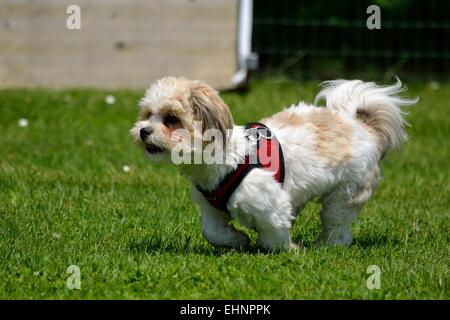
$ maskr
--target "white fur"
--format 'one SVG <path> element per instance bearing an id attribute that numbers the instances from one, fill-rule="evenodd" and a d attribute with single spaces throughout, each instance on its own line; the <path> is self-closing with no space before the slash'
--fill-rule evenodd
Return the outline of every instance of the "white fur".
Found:
<path id="1" fill-rule="evenodd" d="M 267 119 L 265 123 L 275 134 L 281 143 L 285 158 L 286 176 L 284 186 L 275 181 L 271 173 L 262 169 L 253 169 L 241 183 L 230 198 L 227 207 L 231 216 L 214 208 L 194 186 L 198 185 L 206 190 L 213 190 L 227 173 L 234 169 L 244 159 L 247 149 L 244 144 L 245 140 L 243 126 L 234 126 L 225 151 L 233 160 L 230 164 L 196 165 L 181 165 L 181 170 L 191 178 L 193 199 L 200 205 L 202 216 L 202 230 L 206 239 L 215 246 L 242 248 L 248 247 L 249 241 L 248 236 L 229 225 L 229 219 L 237 219 L 241 224 L 259 231 L 258 244 L 263 248 L 273 250 L 285 250 L 295 246 L 290 239 L 290 230 L 299 210 L 311 199 L 318 198 L 323 206 L 321 214 L 322 234 L 316 244 L 343 245 L 350 245 L 352 241 L 351 227 L 363 205 L 370 198 L 380 179 L 379 168 L 379 161 L 385 151 L 400 145 L 406 138 L 403 128 L 404 122 L 400 107 L 416 102 L 402 99 L 395 95 L 401 91 L 401 83 L 386 87 L 360 81 L 328 81 L 315 100 L 326 98 L 326 109 L 331 112 L 350 129 L 348 138 L 351 146 L 351 157 L 338 165 L 333 165 L 316 151 L 317 131 L 311 123 L 295 126 L 284 126 L 274 117 Z M 312 112 L 325 109 L 301 103 L 286 110 L 290 113 L 297 114 L 306 118 Z M 368 123 L 377 123 L 373 129 L 356 117 L 361 109 L 366 113 Z M 150 92 L 148 99 L 155 99 L 168 94 Z"/>

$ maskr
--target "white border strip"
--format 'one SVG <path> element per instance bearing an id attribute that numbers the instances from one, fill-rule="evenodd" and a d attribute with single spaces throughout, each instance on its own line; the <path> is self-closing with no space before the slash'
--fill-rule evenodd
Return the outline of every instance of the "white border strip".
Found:
<path id="1" fill-rule="evenodd" d="M 256 69 L 257 65 L 257 55 L 251 52 L 252 36 L 253 12 L 253 0 L 239 0 L 239 6 L 237 50 L 237 55 L 239 67 L 238 71 L 232 76 L 231 82 L 234 87 L 240 87 L 246 84 L 248 75 L 248 69 Z"/>

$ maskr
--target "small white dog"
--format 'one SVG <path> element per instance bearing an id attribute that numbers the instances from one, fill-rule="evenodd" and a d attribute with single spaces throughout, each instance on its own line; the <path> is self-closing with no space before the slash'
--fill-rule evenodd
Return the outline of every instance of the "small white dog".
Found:
<path id="1" fill-rule="evenodd" d="M 243 126 L 235 126 L 229 108 L 214 90 L 205 83 L 182 78 L 166 77 L 158 81 L 149 88 L 140 102 L 140 115 L 131 133 L 135 140 L 143 146 L 151 159 L 173 162 L 173 151 L 181 144 L 186 154 L 197 148 L 188 147 L 208 129 L 217 129 L 223 136 L 223 140 L 215 139 L 215 145 L 220 147 L 228 160 L 222 163 L 179 164 L 181 171 L 188 176 L 192 184 L 193 199 L 201 206 L 202 229 L 204 237 L 213 245 L 221 247 L 244 248 L 249 246 L 248 236 L 229 225 L 230 219 L 236 219 L 245 226 L 256 229 L 259 234 L 258 245 L 267 250 L 286 250 L 297 246 L 290 239 L 290 231 L 294 219 L 307 201 L 318 197 L 323 206 L 321 213 L 322 233 L 316 244 L 341 245 L 349 246 L 352 241 L 351 227 L 363 206 L 372 195 L 380 179 L 379 161 L 388 150 L 396 148 L 406 140 L 407 136 L 403 128 L 405 124 L 400 107 L 414 104 L 418 100 L 405 100 L 396 95 L 403 90 L 400 80 L 394 86 L 382 86 L 357 80 L 351 81 L 341 80 L 325 82 L 324 87 L 316 97 L 316 102 L 325 99 L 327 107 L 318 107 L 301 103 L 286 109 L 268 118 L 261 120 L 275 136 L 282 147 L 284 158 L 285 178 L 282 184 L 274 178 L 274 173 L 259 167 L 252 168 L 225 201 L 226 209 L 221 210 L 211 204 L 199 190 L 214 191 L 231 172 L 235 171 L 255 149 L 248 148 L 248 144 L 254 144 Z M 201 121 L 201 127 L 195 126 L 195 121 Z M 200 146 L 204 146 L 205 139 L 201 138 Z"/>

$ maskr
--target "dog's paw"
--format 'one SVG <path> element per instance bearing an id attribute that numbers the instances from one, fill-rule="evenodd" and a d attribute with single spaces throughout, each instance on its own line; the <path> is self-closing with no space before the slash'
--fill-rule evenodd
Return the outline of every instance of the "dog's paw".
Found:
<path id="1" fill-rule="evenodd" d="M 214 247 L 219 248 L 227 249 L 246 250 L 250 249 L 251 245 L 251 242 L 249 236 L 241 232 L 236 231 L 233 235 L 233 237 L 227 239 L 227 241 L 222 241 L 220 242 L 216 241 L 212 241 L 209 239 L 207 239 Z"/>

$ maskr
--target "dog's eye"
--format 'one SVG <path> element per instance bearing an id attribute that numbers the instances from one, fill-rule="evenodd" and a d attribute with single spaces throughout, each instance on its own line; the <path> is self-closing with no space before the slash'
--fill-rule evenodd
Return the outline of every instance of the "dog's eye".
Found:
<path id="1" fill-rule="evenodd" d="M 163 120 L 164 125 L 173 125 L 178 123 L 179 121 L 180 120 L 176 117 L 171 115 L 167 115 L 169 116 L 166 116 Z"/>

